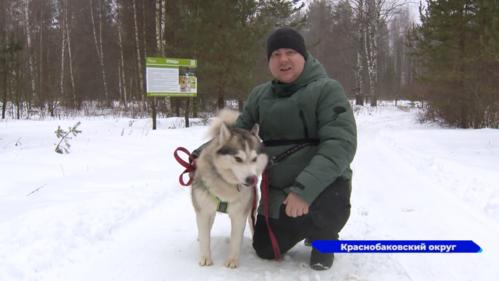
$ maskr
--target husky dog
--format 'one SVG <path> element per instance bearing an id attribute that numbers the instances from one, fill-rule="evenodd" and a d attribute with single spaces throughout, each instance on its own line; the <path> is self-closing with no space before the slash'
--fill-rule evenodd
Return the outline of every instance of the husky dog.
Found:
<path id="1" fill-rule="evenodd" d="M 197 167 L 192 186 L 192 200 L 196 215 L 200 248 L 200 266 L 207 266 L 212 265 L 210 245 L 210 234 L 217 210 L 222 206 L 220 211 L 228 213 L 231 220 L 231 231 L 229 255 L 225 262 L 225 266 L 229 268 L 237 268 L 240 249 L 247 218 L 250 220 L 253 197 L 258 195 L 253 192 L 259 176 L 266 167 L 268 160 L 263 144 L 258 136 L 259 127 L 256 123 L 250 132 L 239 128 L 231 128 L 227 126 L 235 122 L 239 114 L 235 111 L 223 110 L 213 122 L 208 130 L 208 135 L 213 138 L 203 150 L 196 160 Z M 253 234 L 253 226 L 250 221 L 251 230 Z M 257 203 L 259 198 L 255 198 Z"/>

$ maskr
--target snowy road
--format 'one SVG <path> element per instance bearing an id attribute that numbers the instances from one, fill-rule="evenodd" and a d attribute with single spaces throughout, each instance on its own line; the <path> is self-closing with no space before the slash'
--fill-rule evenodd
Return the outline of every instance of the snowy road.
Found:
<path id="1" fill-rule="evenodd" d="M 499 260 L 499 244 L 496 239 L 499 235 L 499 228 L 497 224 L 458 200 L 455 196 L 429 180 L 422 171 L 414 169 L 378 137 L 380 130 L 401 130 L 415 122 L 406 115 L 389 117 L 385 120 L 375 119 L 372 126 L 369 121 L 359 125 L 359 147 L 355 163 L 355 194 L 351 202 L 360 212 L 360 220 L 364 224 L 363 235 L 359 236 L 352 228 L 345 229 L 342 239 L 365 240 L 473 240 L 486 250 L 480 254 L 371 254 L 371 262 L 358 253 L 359 275 L 368 280 L 496 280 L 499 276 L 496 265 Z M 372 272 L 385 266 L 384 259 L 396 264 L 398 277 L 392 276 L 393 272 L 381 270 L 378 274 Z M 365 270 L 369 262 L 373 268 Z"/>
<path id="2" fill-rule="evenodd" d="M 492 169 L 481 169 L 479 175 L 461 174 L 462 169 L 484 161 L 499 163 L 499 145 L 497 141 L 485 147 L 471 147 L 470 143 L 458 144 L 472 150 L 474 156 L 465 163 L 459 159 L 453 162 L 443 157 L 418 148 L 417 144 L 436 138 L 448 132 L 413 123 L 414 114 L 392 108 L 358 115 L 358 151 L 353 165 L 354 179 L 352 198 L 352 212 L 349 222 L 340 235 L 342 240 L 473 240 L 483 249 L 483 253 L 469 254 L 430 253 L 354 254 L 337 254 L 332 270 L 318 273 L 308 268 L 310 248 L 300 244 L 287 253 L 281 261 L 265 261 L 258 258 L 251 247 L 250 232 L 246 229 L 239 269 L 227 269 L 222 266 L 229 247 L 230 220 L 224 215 L 217 215 L 212 232 L 212 248 L 214 265 L 210 267 L 197 266 L 198 255 L 197 234 L 194 212 L 190 203 L 189 189 L 179 185 L 177 179 L 182 169 L 172 157 L 166 160 L 163 155 L 170 155 L 176 146 L 185 146 L 191 149 L 202 143 L 202 128 L 167 130 L 149 135 L 151 145 L 163 143 L 156 156 L 147 150 L 148 159 L 138 154 L 123 160 L 128 163 L 167 162 L 166 169 L 154 169 L 161 179 L 142 184 L 136 179 L 133 193 L 113 202 L 113 208 L 97 208 L 110 214 L 132 202 L 143 187 L 145 191 L 157 195 L 154 202 L 107 228 L 106 232 L 62 252 L 58 261 L 53 260 L 56 254 L 48 256 L 42 270 L 38 270 L 30 261 L 43 247 L 25 243 L 19 246 L 25 253 L 12 255 L 26 264 L 0 267 L 0 280 L 239 280 L 471 280 L 499 280 L 499 228 L 496 203 L 499 197 L 498 186 L 499 179 Z M 58 204 L 50 214 L 54 215 L 58 212 L 73 212 L 73 208 Z M 51 243 L 60 236 L 45 237 L 35 241 Z M 485 137 L 498 139 L 499 133 L 491 130 L 486 132 Z M 14 225 L 7 216 L 0 226 L 5 228 Z M 450 178 L 457 180 L 455 189 L 444 184 Z M 471 182 L 478 182 L 473 177 L 479 177 L 480 188 L 466 186 Z M 454 145 L 438 149 L 442 154 L 445 149 L 456 150 L 461 146 Z M 31 212 L 26 212 L 23 217 L 28 225 Z M 418 136 L 405 141 L 402 136 L 414 136 L 416 131 Z M 179 135 L 188 141 L 178 144 Z M 13 242 L 21 235 L 8 237 Z M 3 258 L 9 261 L 8 251 Z M 433 148 L 431 142 L 424 148 Z M 134 179 L 140 178 L 141 174 L 135 174 Z M 132 144 L 124 143 L 122 149 Z M 121 144 L 115 144 L 118 152 Z M 10 251 L 20 248 L 5 248 Z M 477 134 L 471 131 L 464 134 Z"/>

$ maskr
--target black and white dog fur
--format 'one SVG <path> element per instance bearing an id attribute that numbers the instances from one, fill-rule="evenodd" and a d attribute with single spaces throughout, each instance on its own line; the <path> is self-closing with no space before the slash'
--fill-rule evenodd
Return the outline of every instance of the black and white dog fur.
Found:
<path id="1" fill-rule="evenodd" d="M 229 201 L 227 212 L 231 220 L 231 230 L 229 255 L 224 263 L 227 268 L 237 268 L 243 234 L 248 219 L 253 234 L 253 227 L 250 220 L 253 196 L 253 189 L 267 164 L 268 160 L 263 144 L 258 136 L 259 127 L 256 123 L 250 132 L 239 128 L 232 128 L 228 126 L 235 122 L 239 114 L 235 111 L 223 110 L 210 126 L 207 133 L 212 139 L 196 160 L 197 167 L 192 186 L 192 201 L 196 215 L 200 252 L 199 265 L 204 266 L 209 266 L 213 264 L 211 256 L 210 243 L 210 234 L 217 210 L 218 202 L 215 196 L 221 201 Z"/>

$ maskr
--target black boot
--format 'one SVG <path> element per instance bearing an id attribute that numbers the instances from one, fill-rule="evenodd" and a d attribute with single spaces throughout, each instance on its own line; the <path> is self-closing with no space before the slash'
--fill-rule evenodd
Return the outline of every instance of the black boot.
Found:
<path id="1" fill-rule="evenodd" d="M 311 254 L 310 265 L 310 267 L 315 270 L 326 270 L 332 267 L 332 266 L 334 259 L 334 253 L 322 253 L 316 249 L 314 247 Z"/>
<path id="2" fill-rule="evenodd" d="M 304 245 L 307 246 L 312 246 L 312 240 L 310 238 L 306 238 L 304 241 Z"/>

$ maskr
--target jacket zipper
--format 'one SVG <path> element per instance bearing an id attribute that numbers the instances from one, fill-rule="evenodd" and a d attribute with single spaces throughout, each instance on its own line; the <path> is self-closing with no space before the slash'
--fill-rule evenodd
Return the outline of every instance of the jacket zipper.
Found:
<path id="1" fill-rule="evenodd" d="M 302 122 L 304 128 L 305 136 L 306 139 L 309 139 L 308 132 L 308 131 L 305 118 L 304 113 L 302 110 L 299 110 L 299 116 Z"/>

